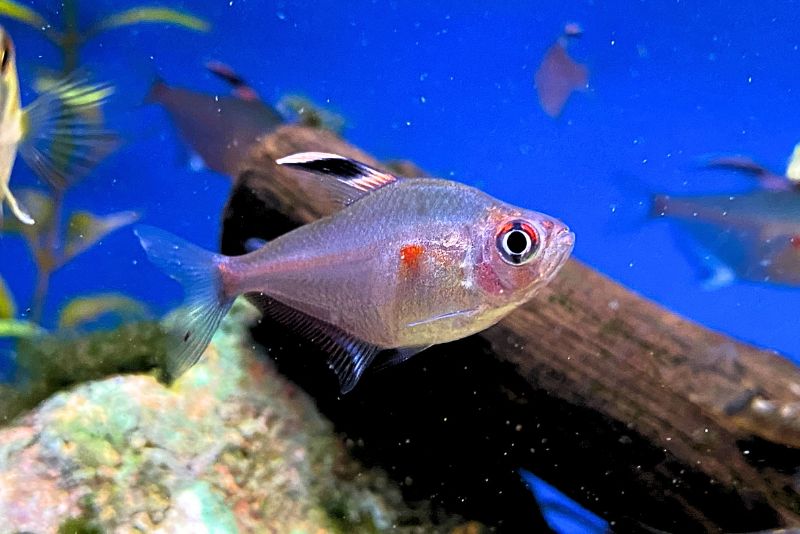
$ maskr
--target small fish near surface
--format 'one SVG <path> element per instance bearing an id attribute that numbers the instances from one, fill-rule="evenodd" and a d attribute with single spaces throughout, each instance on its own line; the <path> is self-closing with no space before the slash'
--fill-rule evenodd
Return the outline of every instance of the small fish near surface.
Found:
<path id="1" fill-rule="evenodd" d="M 197 361 L 236 296 L 243 294 L 259 301 L 265 313 L 317 342 L 330 354 L 329 364 L 338 376 L 343 393 L 352 389 L 364 371 L 381 351 L 388 351 L 386 363 L 399 362 L 429 346 L 462 338 L 491 326 L 527 300 L 554 277 L 571 253 L 575 237 L 563 223 L 549 216 L 501 202 L 475 188 L 444 179 L 400 178 L 338 155 L 319 153 L 301 153 L 280 159 L 276 163 L 312 173 L 324 191 L 342 207 L 339 211 L 289 232 L 243 256 L 228 257 L 208 252 L 152 227 L 137 227 L 137 234 L 151 261 L 185 286 L 186 299 L 182 314 L 170 325 L 174 346 L 169 351 L 168 375 L 175 378 Z"/>
<path id="2" fill-rule="evenodd" d="M 87 84 L 78 76 L 71 76 L 53 83 L 29 106 L 22 109 L 16 63 L 16 51 L 9 34 L 0 26 L 0 219 L 4 202 L 8 204 L 14 216 L 25 224 L 31 225 L 35 222 L 11 192 L 9 182 L 18 150 L 29 166 L 53 187 L 62 188 L 75 179 L 89 172 L 97 163 L 117 146 L 117 136 L 104 128 L 99 108 L 113 92 L 113 88 L 105 84 Z"/>
<path id="3" fill-rule="evenodd" d="M 586 90 L 588 82 L 588 68 L 584 65 L 576 63 L 570 56 L 567 50 L 570 41 L 580 37 L 584 31 L 577 23 L 570 23 L 565 26 L 562 34 L 548 50 L 534 76 L 534 81 L 540 104 L 545 113 L 554 118 L 559 116 L 571 94 L 576 91 Z"/>
<path id="4" fill-rule="evenodd" d="M 712 275 L 707 284 L 710 288 L 718 287 L 737 278 L 756 282 L 800 286 L 800 192 L 792 189 L 760 189 L 748 193 L 728 195 L 683 196 L 656 195 L 653 200 L 651 215 L 658 217 L 666 217 L 679 221 L 689 232 L 697 244 L 692 246 L 711 270 Z"/>
<path id="5" fill-rule="evenodd" d="M 237 74 L 230 67 L 218 62 L 211 62 L 206 66 L 212 73 L 224 80 L 232 86 L 233 95 L 218 96 L 170 86 L 158 79 L 152 86 L 146 101 L 159 103 L 167 110 L 182 137 L 200 157 L 208 168 L 230 177 L 235 177 L 239 174 L 240 166 L 257 140 L 273 131 L 284 122 L 280 114 L 260 99 L 255 91 Z"/>

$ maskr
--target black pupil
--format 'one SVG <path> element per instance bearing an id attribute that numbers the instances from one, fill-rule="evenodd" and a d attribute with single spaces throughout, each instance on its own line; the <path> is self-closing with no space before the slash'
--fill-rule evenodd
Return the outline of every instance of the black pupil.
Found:
<path id="1" fill-rule="evenodd" d="M 0 64 L 0 71 L 5 72 L 8 66 L 10 60 L 11 52 L 10 48 L 4 44 L 2 51 L 2 61 Z"/>
<path id="2" fill-rule="evenodd" d="M 529 238 L 525 232 L 520 230 L 512 230 L 508 235 L 506 242 L 507 248 L 510 253 L 518 255 L 525 252 L 529 245 Z"/>

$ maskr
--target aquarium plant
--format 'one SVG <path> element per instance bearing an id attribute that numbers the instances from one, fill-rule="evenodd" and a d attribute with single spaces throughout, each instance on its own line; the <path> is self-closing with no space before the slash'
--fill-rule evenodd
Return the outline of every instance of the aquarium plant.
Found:
<path id="1" fill-rule="evenodd" d="M 78 0 L 65 0 L 62 5 L 62 24 L 60 28 L 34 9 L 12 0 L 0 0 L 0 16 L 5 16 L 24 23 L 40 31 L 61 50 L 63 62 L 62 72 L 66 74 L 71 72 L 80 66 L 80 53 L 81 47 L 96 36 L 110 30 L 142 23 L 161 23 L 201 32 L 210 31 L 210 25 L 207 21 L 186 12 L 161 6 L 136 6 L 110 14 L 84 28 L 79 22 L 78 14 L 79 10 Z"/>
<path id="2" fill-rule="evenodd" d="M 0 232 L 19 235 L 27 245 L 36 268 L 35 286 L 31 302 L 24 313 L 20 313 L 16 300 L 5 281 L 0 276 L 0 337 L 17 340 L 17 375 L 14 381 L 27 383 L 24 389 L 38 391 L 34 397 L 41 398 L 59 385 L 40 373 L 42 362 L 32 365 L 33 360 L 42 360 L 40 347 L 47 344 L 44 314 L 52 274 L 98 243 L 108 234 L 137 220 L 139 216 L 133 210 L 100 215 L 86 210 L 66 211 L 64 200 L 73 186 L 92 169 L 86 165 L 81 172 L 59 173 L 67 179 L 47 184 L 47 190 L 21 190 L 19 197 L 37 223 L 33 225 L 22 224 L 13 217 L 0 218 Z M 80 51 L 82 46 L 94 37 L 109 30 L 141 23 L 164 23 L 196 31 L 208 31 L 210 26 L 206 21 L 185 12 L 158 6 L 136 6 L 108 15 L 89 25 L 80 24 L 77 0 L 65 0 L 61 11 L 64 18 L 60 27 L 52 23 L 42 14 L 27 6 L 12 0 L 0 0 L 0 15 L 25 23 L 41 32 L 62 51 L 63 64 L 59 69 L 39 76 L 35 87 L 41 91 L 65 76 L 81 80 L 86 74 L 80 67 Z M 75 332 L 105 316 L 112 314 L 122 319 L 140 319 L 151 317 L 148 308 L 140 302 L 121 294 L 110 292 L 75 297 L 64 305 L 51 328 L 59 334 L 50 340 L 60 347 L 48 360 L 52 363 L 69 351 L 63 335 Z M 82 161 L 98 162 L 119 147 L 118 137 L 104 127 L 105 119 L 99 109 L 91 109 L 83 119 L 103 133 L 102 143 L 96 143 L 79 154 L 74 151 L 77 144 L 57 137 L 53 139 L 54 151 L 60 155 L 55 164 L 65 169 Z M 61 369 L 58 381 L 71 381 L 69 370 Z M 97 85 L 98 89 L 110 95 L 113 91 L 109 85 Z M 16 411 L 0 409 L 0 416 Z M 124 343 L 124 336 L 112 338 Z M 80 342 L 74 335 L 69 343 Z M 11 393 L 3 387 L 7 400 Z M 25 338 L 37 341 L 24 343 Z M 12 403 L 19 407 L 24 403 Z"/>

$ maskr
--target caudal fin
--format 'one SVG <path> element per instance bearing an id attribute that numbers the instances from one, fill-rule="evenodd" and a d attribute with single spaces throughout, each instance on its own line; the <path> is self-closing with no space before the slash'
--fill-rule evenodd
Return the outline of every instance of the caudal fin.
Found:
<path id="1" fill-rule="evenodd" d="M 153 263 L 183 286 L 185 294 L 184 303 L 168 322 L 170 341 L 168 347 L 166 371 L 169 380 L 175 379 L 197 362 L 208 345 L 220 322 L 232 305 L 234 297 L 225 294 L 219 267 L 226 257 L 205 250 L 168 233 L 153 227 L 140 225 L 134 230 L 149 258 Z"/>

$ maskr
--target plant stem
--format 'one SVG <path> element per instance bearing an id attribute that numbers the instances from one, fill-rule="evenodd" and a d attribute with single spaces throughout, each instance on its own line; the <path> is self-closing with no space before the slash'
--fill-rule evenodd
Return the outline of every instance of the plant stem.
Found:
<path id="1" fill-rule="evenodd" d="M 60 252 L 60 239 L 61 221 L 63 210 L 64 190 L 53 187 L 52 192 L 52 216 L 47 230 L 36 254 L 38 268 L 37 279 L 31 306 L 31 319 L 38 324 L 41 324 L 43 314 L 50 283 L 51 274 L 62 264 L 58 259 Z"/>
<path id="2" fill-rule="evenodd" d="M 79 64 L 79 49 L 82 42 L 82 37 L 79 33 L 77 0 L 65 0 L 63 9 L 64 17 L 64 27 L 60 45 L 62 50 L 63 64 L 63 74 L 68 74 L 77 68 Z"/>
<path id="3" fill-rule="evenodd" d="M 31 307 L 31 320 L 40 325 L 43 312 L 43 307 L 49 287 L 50 276 L 52 272 L 44 267 L 40 267 L 37 273 L 37 277 L 36 284 Z"/>

